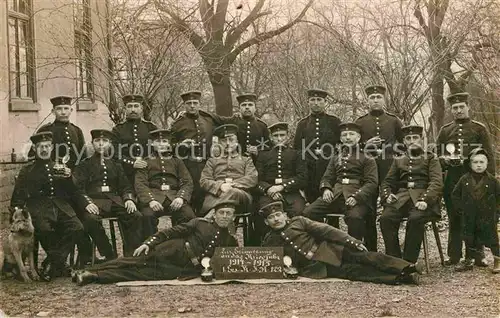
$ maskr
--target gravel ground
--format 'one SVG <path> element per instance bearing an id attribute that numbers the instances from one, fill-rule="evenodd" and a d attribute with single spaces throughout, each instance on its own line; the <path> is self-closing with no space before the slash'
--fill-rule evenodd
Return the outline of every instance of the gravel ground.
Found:
<path id="1" fill-rule="evenodd" d="M 161 316 L 216 317 L 224 316 L 239 317 L 311 317 L 354 316 L 359 317 L 388 316 L 483 317 L 500 316 L 499 302 L 500 276 L 491 274 L 489 269 L 475 268 L 472 272 L 462 273 L 454 273 L 452 268 L 443 268 L 440 264 L 435 242 L 429 231 L 431 266 L 431 274 L 423 275 L 421 286 L 390 286 L 346 281 L 331 283 L 301 283 L 277 285 L 255 285 L 239 284 L 204 286 L 161 286 L 139 287 L 117 287 L 113 285 L 90 285 L 79 288 L 67 279 L 57 279 L 49 283 L 26 284 L 11 280 L 1 280 L 0 295 L 0 309 L 8 316 Z M 446 230 L 440 234 L 446 248 Z M 493 260 L 488 250 L 488 261 L 492 264 Z M 379 237 L 380 251 L 384 249 Z"/>

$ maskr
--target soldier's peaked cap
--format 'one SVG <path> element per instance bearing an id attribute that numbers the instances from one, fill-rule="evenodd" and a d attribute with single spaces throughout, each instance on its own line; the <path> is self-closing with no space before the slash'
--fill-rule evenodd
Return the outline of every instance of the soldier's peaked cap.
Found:
<path id="1" fill-rule="evenodd" d="M 329 95 L 327 91 L 319 89 L 309 89 L 308 91 L 307 89 L 307 94 L 308 98 L 313 97 L 318 97 L 325 98 Z"/>
<path id="2" fill-rule="evenodd" d="M 201 94 L 202 95 L 201 91 L 189 91 L 181 94 L 180 96 L 184 102 L 191 100 L 198 100 L 198 102 L 201 98 Z"/>
<path id="3" fill-rule="evenodd" d="M 356 123 L 352 122 L 344 122 L 339 125 L 340 131 L 355 131 L 359 133 L 361 133 L 361 126 Z"/>
<path id="4" fill-rule="evenodd" d="M 365 90 L 366 95 L 369 96 L 373 94 L 380 94 L 384 95 L 386 91 L 386 87 L 385 87 L 381 85 L 373 85 L 366 87 Z"/>
<path id="5" fill-rule="evenodd" d="M 72 97 L 68 96 L 56 96 L 52 98 L 51 97 L 50 101 L 54 107 L 62 105 L 71 105 Z"/>
<path id="6" fill-rule="evenodd" d="M 224 202 L 219 203 L 214 207 L 215 211 L 216 211 L 220 209 L 227 208 L 236 209 L 238 202 L 233 200 L 229 200 Z"/>
<path id="7" fill-rule="evenodd" d="M 470 153 L 468 155 L 468 160 L 470 160 L 473 156 L 481 154 L 485 155 L 488 159 L 489 157 L 488 153 L 484 148 L 478 147 L 470 151 Z"/>
<path id="8" fill-rule="evenodd" d="M 149 137 L 151 140 L 162 139 L 167 139 L 172 140 L 174 137 L 174 135 L 172 131 L 168 129 L 158 129 L 149 132 Z"/>
<path id="9" fill-rule="evenodd" d="M 259 213 L 265 218 L 266 218 L 273 213 L 278 212 L 284 212 L 283 205 L 284 204 L 280 201 L 277 201 L 270 203 L 260 208 Z"/>
<path id="10" fill-rule="evenodd" d="M 144 98 L 142 95 L 136 94 L 130 94 L 122 97 L 123 103 L 125 104 L 133 102 L 136 103 L 142 103 L 144 102 Z"/>
<path id="11" fill-rule="evenodd" d="M 101 138 L 106 138 L 111 140 L 115 138 L 115 134 L 112 131 L 104 129 L 95 129 L 90 131 L 92 139 Z"/>
<path id="12" fill-rule="evenodd" d="M 240 104 L 246 102 L 251 102 L 255 103 L 257 100 L 257 95 L 253 94 L 241 94 L 236 97 L 238 103 Z"/>
<path id="13" fill-rule="evenodd" d="M 40 132 L 42 133 L 38 133 L 31 136 L 30 139 L 34 145 L 35 144 L 36 144 L 43 141 L 52 141 L 53 137 L 53 136 L 52 132 Z"/>
<path id="14" fill-rule="evenodd" d="M 272 133 L 281 130 L 283 130 L 288 131 L 288 127 L 289 127 L 288 123 L 284 122 L 278 122 L 269 126 L 268 128 L 271 134 Z"/>
<path id="15" fill-rule="evenodd" d="M 408 125 L 401 128 L 403 135 L 413 135 L 417 134 L 422 136 L 423 134 L 423 127 L 418 125 Z"/>
<path id="16" fill-rule="evenodd" d="M 224 138 L 230 135 L 237 135 L 238 131 L 238 126 L 233 124 L 224 124 L 226 125 L 222 125 L 214 129 L 213 134 L 213 135 L 218 137 L 220 138 Z"/>
<path id="17" fill-rule="evenodd" d="M 461 93 L 456 93 L 448 96 L 447 99 L 450 105 L 456 104 L 459 103 L 466 103 L 468 102 L 469 94 L 466 92 L 459 92 Z"/>

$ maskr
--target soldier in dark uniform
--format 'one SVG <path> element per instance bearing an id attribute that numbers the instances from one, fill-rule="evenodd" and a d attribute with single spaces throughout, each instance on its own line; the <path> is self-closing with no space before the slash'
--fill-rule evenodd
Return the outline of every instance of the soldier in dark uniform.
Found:
<path id="1" fill-rule="evenodd" d="M 402 258 L 410 262 L 417 262 L 425 230 L 425 223 L 433 219 L 437 219 L 441 217 L 440 204 L 443 185 L 441 168 L 438 157 L 431 152 L 427 152 L 422 148 L 423 140 L 422 135 L 424 127 L 413 125 L 402 127 L 406 151 L 401 157 L 396 157 L 386 177 L 381 186 L 381 199 L 384 206 L 384 210 L 380 219 L 380 225 L 385 244 L 386 254 Z M 403 255 L 401 251 L 398 235 L 401 221 L 404 217 L 408 217 Z"/>
<path id="2" fill-rule="evenodd" d="M 149 155 L 150 149 L 148 144 L 149 132 L 158 129 L 155 124 L 143 118 L 144 97 L 140 95 L 124 95 L 123 101 L 125 105 L 126 121 L 115 126 L 112 131 L 116 137 L 114 150 L 115 158 L 122 163 L 125 172 L 131 183 L 134 184 L 134 175 L 136 170 L 145 168 L 147 164 L 145 160 Z"/>
<path id="3" fill-rule="evenodd" d="M 292 264 L 297 268 L 299 275 L 312 278 L 319 278 L 332 277 L 360 281 L 388 284 L 419 284 L 419 274 L 422 270 L 422 264 L 413 264 L 401 259 L 374 252 L 369 252 L 361 241 L 334 227 L 324 223 L 316 222 L 302 216 L 298 216 L 288 219 L 287 215 L 283 212 L 282 203 L 278 201 L 262 208 L 261 212 L 272 231 L 267 234 L 262 246 L 283 246 L 284 254 L 292 258 Z"/>
<path id="4" fill-rule="evenodd" d="M 237 137 L 238 129 L 237 125 L 228 124 L 220 126 L 214 130 L 213 134 L 219 139 L 220 155 L 216 157 L 209 158 L 201 174 L 200 181 L 201 188 L 206 191 L 205 197 L 201 211 L 201 215 L 207 215 L 217 204 L 230 200 L 238 201 L 238 212 L 248 210 L 249 205 L 252 201 L 250 190 L 256 186 L 258 181 L 258 174 L 251 158 L 240 154 Z"/>
<path id="5" fill-rule="evenodd" d="M 117 216 L 123 230 L 124 256 L 131 256 L 133 252 L 142 242 L 141 229 L 141 214 L 137 210 L 133 193 L 133 188 L 125 174 L 122 165 L 113 158 L 111 153 L 112 142 L 115 137 L 111 131 L 100 129 L 91 131 L 93 147 L 95 151 L 94 155 L 87 159 L 77 166 L 73 175 L 74 182 L 81 191 L 76 199 L 81 214 L 80 216 L 86 232 L 91 237 L 102 256 L 107 260 L 117 258 L 116 252 L 112 248 L 101 221 L 103 217 Z M 80 251 L 80 261 L 84 264 L 90 258 L 92 251 Z"/>
<path id="6" fill-rule="evenodd" d="M 319 188 L 319 184 L 330 159 L 339 143 L 340 139 L 340 133 L 339 126 L 341 122 L 339 118 L 333 115 L 325 114 L 327 92 L 319 89 L 311 89 L 307 91 L 308 97 L 308 103 L 310 107 L 311 114 L 300 120 L 297 126 L 294 141 L 294 148 L 301 153 L 302 158 L 306 160 L 307 166 L 308 182 L 305 193 L 307 201 L 311 203 L 315 201 L 321 194 Z"/>
<path id="7" fill-rule="evenodd" d="M 338 213 L 345 214 L 345 221 L 348 226 L 348 234 L 361 241 L 364 238 L 366 226 L 365 221 L 366 217 L 375 207 L 373 204 L 373 197 L 378 195 L 378 179 L 376 161 L 370 156 L 366 156 L 359 147 L 360 133 L 360 126 L 354 123 L 342 123 L 340 126 L 341 133 L 340 137 L 342 144 L 340 153 L 333 156 L 321 180 L 320 187 L 323 195 L 305 208 L 303 215 L 315 221 L 322 221 L 326 214 L 331 213 Z"/>
<path id="8" fill-rule="evenodd" d="M 204 192 L 200 187 L 199 180 L 207 159 L 209 158 L 212 144 L 212 134 L 214 129 L 218 126 L 224 123 L 224 117 L 219 116 L 214 114 L 210 114 L 199 109 L 200 105 L 201 92 L 197 91 L 191 91 L 181 94 L 185 107 L 185 112 L 173 123 L 171 128 L 175 138 L 178 143 L 176 149 L 176 155 L 183 160 L 194 182 L 194 187 L 192 199 L 192 207 L 199 216 L 204 197 Z"/>
<path id="9" fill-rule="evenodd" d="M 283 203 L 284 209 L 290 216 L 300 215 L 304 209 L 306 201 L 300 192 L 307 186 L 307 170 L 305 162 L 298 151 L 287 146 L 289 139 L 288 124 L 284 122 L 279 122 L 270 126 L 272 149 L 260 152 L 257 158 L 256 165 L 259 180 L 257 190 L 259 196 L 257 206 L 258 210 L 259 208 L 280 199 Z M 264 219 L 259 215 L 255 215 L 254 220 L 254 227 L 256 238 L 256 243 L 260 244 L 267 229 L 264 223 Z"/>
<path id="10" fill-rule="evenodd" d="M 393 157 L 398 144 L 402 146 L 403 140 L 403 135 L 401 129 L 403 124 L 399 118 L 392 114 L 384 110 L 386 103 L 385 96 L 386 88 L 383 86 L 376 85 L 367 87 L 366 86 L 365 91 L 370 109 L 368 113 L 360 117 L 355 121 L 361 128 L 361 145 L 365 148 L 365 152 L 370 154 L 376 157 L 379 185 L 383 181 L 392 163 Z M 377 211 L 377 197 L 373 197 L 375 209 L 374 213 L 370 213 L 366 219 L 366 230 L 365 241 L 367 248 L 371 251 L 377 251 L 377 229 L 376 225 Z"/>
<path id="11" fill-rule="evenodd" d="M 143 225 L 144 237 L 148 237 L 157 231 L 158 217 L 165 215 L 171 215 L 172 223 L 174 225 L 187 222 L 195 217 L 194 212 L 189 204 L 192 195 L 193 187 L 193 182 L 189 172 L 181 159 L 176 158 L 172 156 L 173 138 L 173 133 L 169 130 L 160 130 L 150 131 L 150 136 L 155 150 L 152 156 L 147 159 L 147 168 L 141 169 L 137 171 L 135 181 L 135 187 L 137 195 L 141 204 L 141 212 L 143 215 Z"/>
<path id="12" fill-rule="evenodd" d="M 200 261 L 206 257 L 212 257 L 216 247 L 237 246 L 237 240 L 228 232 L 228 227 L 234 220 L 235 205 L 231 202 L 223 202 L 217 206 L 213 219 L 195 218 L 186 223 L 180 224 L 157 233 L 144 242 L 134 253 L 134 257 L 122 258 L 98 265 L 76 274 L 75 281 L 80 285 L 95 283 L 105 284 L 123 281 L 144 280 L 168 280 L 183 277 L 195 277 L 200 275 L 201 271 Z"/>
<path id="13" fill-rule="evenodd" d="M 242 150 L 246 155 L 251 157 L 255 161 L 259 152 L 269 148 L 269 131 L 266 123 L 255 116 L 257 96 L 254 94 L 243 94 L 236 97 L 239 104 L 241 117 L 233 117 L 235 122 L 231 122 L 238 126 L 238 140 Z"/>
<path id="14" fill-rule="evenodd" d="M 22 168 L 16 180 L 10 204 L 12 211 L 16 209 L 27 209 L 31 215 L 35 230 L 35 234 L 47 254 L 47 258 L 43 262 L 41 277 L 47 281 L 56 276 L 63 276 L 67 274 L 66 260 L 75 243 L 80 240 L 83 233 L 83 226 L 69 202 L 70 198 L 76 193 L 76 188 L 71 179 L 71 169 L 57 164 L 50 159 L 53 146 L 52 141 L 52 132 L 41 132 L 30 137 L 35 149 L 35 158 L 34 162 Z"/>
<path id="15" fill-rule="evenodd" d="M 449 259 L 445 260 L 447 265 L 453 265 L 458 263 L 462 256 L 461 217 L 458 212 L 460 208 L 454 207 L 451 198 L 451 194 L 459 179 L 467 172 L 467 168 L 463 166 L 463 159 L 471 150 L 480 147 L 484 148 L 493 158 L 488 163 L 488 172 L 495 176 L 495 164 L 493 147 L 486 127 L 481 123 L 470 119 L 469 114 L 468 97 L 468 93 L 458 93 L 448 96 L 448 100 L 454 120 L 441 128 L 436 141 L 437 147 L 437 153 L 440 157 L 441 165 L 445 172 L 444 189 L 444 199 L 446 206 L 449 221 L 448 254 Z M 476 255 L 476 266 L 487 266 L 484 256 L 484 252 L 482 246 L 475 246 L 480 251 Z"/>
<path id="16" fill-rule="evenodd" d="M 54 146 L 52 156 L 52 160 L 61 163 L 66 155 L 70 156 L 65 164 L 71 169 L 73 169 L 77 163 L 85 158 L 84 150 L 85 142 L 83 133 L 80 128 L 69 121 L 72 110 L 71 102 L 73 98 L 66 96 L 57 96 L 50 99 L 54 109 L 52 111 L 55 116 L 55 121 L 51 123 L 44 125 L 38 129 L 37 133 L 46 132 L 52 132 L 53 136 L 53 142 Z M 29 157 L 33 157 L 35 152 L 31 151 L 30 150 Z"/>

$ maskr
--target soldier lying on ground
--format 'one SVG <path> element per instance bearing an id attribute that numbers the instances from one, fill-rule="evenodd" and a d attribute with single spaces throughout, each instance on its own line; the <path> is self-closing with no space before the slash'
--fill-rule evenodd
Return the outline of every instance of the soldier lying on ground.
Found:
<path id="1" fill-rule="evenodd" d="M 167 280 L 181 278 L 198 277 L 201 272 L 200 260 L 205 257 L 212 257 L 216 247 L 237 246 L 237 240 L 229 234 L 228 227 L 234 220 L 235 202 L 223 202 L 216 206 L 216 210 L 213 219 L 209 220 L 201 218 L 195 218 L 186 223 L 175 226 L 159 232 L 152 236 L 134 251 L 134 256 L 121 258 L 92 267 L 84 271 L 73 272 L 73 279 L 79 286 L 91 283 L 98 283 L 103 284 L 123 281 L 146 280 Z"/>
<path id="2" fill-rule="evenodd" d="M 263 246 L 284 246 L 284 254 L 291 257 L 293 265 L 297 268 L 299 275 L 312 278 L 323 278 L 330 277 L 369 282 L 389 284 L 419 284 L 419 274 L 422 269 L 421 264 L 413 264 L 401 259 L 375 252 L 369 252 L 361 241 L 330 225 L 314 221 L 301 216 L 297 216 L 290 219 L 283 210 L 282 202 L 276 201 L 264 207 L 259 211 L 266 218 L 265 223 L 273 230 L 267 234 L 263 242 Z"/>

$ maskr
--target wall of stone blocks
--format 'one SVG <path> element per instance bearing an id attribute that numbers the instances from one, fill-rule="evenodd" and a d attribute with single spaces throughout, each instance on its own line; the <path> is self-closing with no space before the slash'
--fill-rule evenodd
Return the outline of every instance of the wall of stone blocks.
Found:
<path id="1" fill-rule="evenodd" d="M 15 178 L 21 168 L 27 163 L 0 163 L 0 229 L 8 228 L 9 222 L 9 211 L 10 201 L 15 182 Z"/>

